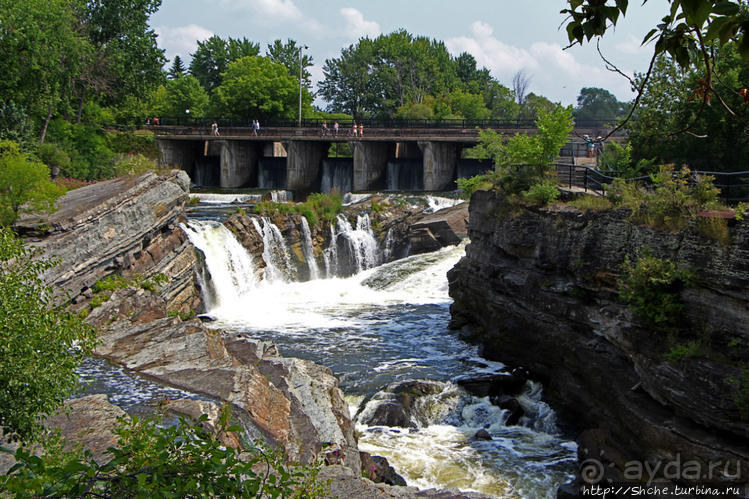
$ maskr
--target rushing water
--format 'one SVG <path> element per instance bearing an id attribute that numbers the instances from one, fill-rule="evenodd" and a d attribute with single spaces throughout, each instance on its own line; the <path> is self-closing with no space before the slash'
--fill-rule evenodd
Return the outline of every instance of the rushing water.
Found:
<path id="1" fill-rule="evenodd" d="M 504 497 L 554 497 L 557 486 L 571 476 L 576 458 L 576 446 L 559 435 L 553 411 L 543 402 L 541 386 L 530 382 L 518 400 L 526 412 L 520 425 L 505 426 L 506 413 L 487 399 L 470 396 L 452 382 L 458 376 L 495 372 L 504 366 L 480 358 L 475 347 L 468 345 L 447 329 L 449 310 L 446 273 L 464 254 L 463 245 L 378 266 L 383 248 L 372 247 L 368 221 L 360 218 L 355 226 L 341 219 L 331 234 L 338 243 L 325 250 L 326 278 L 297 283 L 284 272 L 267 271 L 262 282 L 254 282 L 250 256 L 231 242 L 234 236 L 211 221 L 189 221 L 188 236 L 205 254 L 210 283 L 209 314 L 217 319 L 216 327 L 246 332 L 259 339 L 276 342 L 283 355 L 310 359 L 330 367 L 337 376 L 354 414 L 368 412 L 367 401 L 386 385 L 394 381 L 424 379 L 442 383 L 441 393 L 423 399 L 416 411 L 416 429 L 369 427 L 358 422 L 360 449 L 386 457 L 409 484 L 421 487 L 454 487 Z M 258 220 L 255 227 L 266 241 L 266 263 L 277 267 L 285 246 L 276 239 L 269 220 Z M 345 278 L 337 277 L 333 263 L 346 251 L 358 256 L 357 274 Z M 472 438 L 478 429 L 486 429 L 493 439 L 485 441 Z"/>

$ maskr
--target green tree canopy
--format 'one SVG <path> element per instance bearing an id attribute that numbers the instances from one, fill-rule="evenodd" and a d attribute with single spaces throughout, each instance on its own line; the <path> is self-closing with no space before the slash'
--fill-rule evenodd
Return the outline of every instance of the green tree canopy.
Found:
<path id="1" fill-rule="evenodd" d="M 208 107 L 209 97 L 197 78 L 191 75 L 187 75 L 179 78 L 169 80 L 164 87 L 164 91 L 159 91 L 154 94 L 161 100 L 154 102 L 154 109 L 157 115 L 171 117 L 185 117 L 186 115 L 200 117 L 205 116 Z"/>
<path id="2" fill-rule="evenodd" d="M 21 243 L 8 228 L 0 228 L 0 425 L 25 440 L 32 438 L 40 426 L 40 418 L 56 410 L 79 385 L 75 369 L 92 348 L 95 340 L 95 331 L 74 315 L 52 304 L 52 289 L 44 285 L 40 278 L 43 272 L 54 264 L 50 261 L 40 258 Z"/>
<path id="3" fill-rule="evenodd" d="M 180 56 L 176 55 L 168 72 L 168 78 L 173 79 L 178 78 L 182 76 L 186 73 L 186 69 L 182 60 Z"/>
<path id="4" fill-rule="evenodd" d="M 289 75 L 286 67 L 263 57 L 244 57 L 229 64 L 227 71 L 222 76 L 222 83 L 216 90 L 216 98 L 219 112 L 224 116 L 240 118 L 248 121 L 254 119 L 267 120 L 271 118 L 292 118 L 297 115 L 299 86 L 297 79 Z M 312 96 L 304 89 L 303 94 L 303 109 L 305 113 L 311 112 Z"/>
<path id="5" fill-rule="evenodd" d="M 255 56 L 259 55 L 259 45 L 244 38 L 240 40 L 231 38 L 225 40 L 215 35 L 204 41 L 198 41 L 198 47 L 192 55 L 192 60 L 190 64 L 190 72 L 209 93 L 218 87 L 222 81 L 222 74 L 227 71 L 229 64 L 242 58 Z"/>
<path id="6" fill-rule="evenodd" d="M 284 43 L 278 38 L 272 44 L 268 44 L 266 54 L 268 58 L 277 63 L 284 65 L 288 70 L 290 75 L 299 78 L 299 59 L 300 49 L 295 40 L 289 39 Z M 311 75 L 307 68 L 313 65 L 313 58 L 307 54 L 303 54 L 302 59 L 302 78 L 303 84 L 308 90 L 311 89 Z"/>
<path id="7" fill-rule="evenodd" d="M 64 191 L 50 180 L 48 168 L 45 164 L 33 159 L 27 154 L 20 151 L 17 143 L 9 141 L 0 141 L 0 226 L 7 226 L 15 222 L 20 212 L 24 210 L 52 210 L 57 199 Z"/>
<path id="8" fill-rule="evenodd" d="M 581 89 L 579 96 L 577 98 L 577 107 L 573 113 L 577 121 L 594 120 L 608 120 L 609 123 L 615 123 L 617 119 L 625 113 L 629 106 L 625 103 L 619 102 L 615 96 L 607 90 L 602 88 L 590 87 L 586 87 Z"/>

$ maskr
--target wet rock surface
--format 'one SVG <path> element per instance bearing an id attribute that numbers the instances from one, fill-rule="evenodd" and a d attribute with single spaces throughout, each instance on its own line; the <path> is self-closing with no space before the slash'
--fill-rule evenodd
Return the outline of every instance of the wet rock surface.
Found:
<path id="1" fill-rule="evenodd" d="M 414 411 L 416 401 L 424 397 L 441 393 L 444 389 L 444 384 L 425 380 L 415 380 L 392 383 L 372 397 L 367 403 L 359 418 L 361 423 L 371 426 L 386 426 L 393 427 L 414 428 L 418 426 L 417 415 Z"/>
<path id="2" fill-rule="evenodd" d="M 667 459 L 678 452 L 682 460 L 693 458 L 700 462 L 733 459 L 749 467 L 749 423 L 742 421 L 736 402 L 738 386 L 729 380 L 741 377 L 740 360 L 749 357 L 749 223 L 740 222 L 731 227 L 731 246 L 707 239 L 691 227 L 673 234 L 629 223 L 627 210 L 583 213 L 568 207 L 543 209 L 522 208 L 510 214 L 501 198 L 487 192 L 477 192 L 471 200 L 468 255 L 448 274 L 452 304 L 452 324 L 466 339 L 481 344 L 483 355 L 511 366 L 523 365 L 544 384 L 544 395 L 577 432 L 591 428 L 606 433 L 609 447 L 628 459 L 657 461 Z M 643 247 L 650 247 L 654 254 L 697 272 L 696 283 L 681 294 L 688 329 L 679 333 L 679 343 L 706 337 L 711 354 L 670 362 L 663 356 L 670 350 L 666 336 L 632 314 L 617 298 L 617 278 L 626 256 L 634 261 Z"/>

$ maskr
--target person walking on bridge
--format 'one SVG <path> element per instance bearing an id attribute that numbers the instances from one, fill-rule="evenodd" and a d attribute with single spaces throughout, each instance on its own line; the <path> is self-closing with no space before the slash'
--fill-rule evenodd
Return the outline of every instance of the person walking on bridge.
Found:
<path id="1" fill-rule="evenodd" d="M 357 126 L 355 122 L 353 122 L 352 129 L 352 137 L 357 137 Z"/>
<path id="2" fill-rule="evenodd" d="M 338 136 L 339 126 L 339 124 L 336 119 L 336 121 L 334 121 L 333 130 L 333 134 L 336 138 Z"/>
<path id="3" fill-rule="evenodd" d="M 211 135 L 214 136 L 220 136 L 217 123 L 215 119 L 211 125 Z"/>
<path id="4" fill-rule="evenodd" d="M 360 138 L 363 137 L 363 130 L 364 128 L 363 123 L 360 123 L 359 126 L 359 136 Z"/>

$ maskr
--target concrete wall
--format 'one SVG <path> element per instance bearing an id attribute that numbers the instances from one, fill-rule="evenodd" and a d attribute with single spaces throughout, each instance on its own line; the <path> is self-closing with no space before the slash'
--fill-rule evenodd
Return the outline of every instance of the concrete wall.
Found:
<path id="1" fill-rule="evenodd" d="M 456 177 L 457 164 L 459 159 L 462 146 L 456 143 L 438 142 L 419 142 L 419 146 L 423 153 L 423 167 L 424 189 L 427 191 L 435 191 L 450 190 L 454 189 L 454 181 Z"/>
<path id="2" fill-rule="evenodd" d="M 220 187 L 225 188 L 257 187 L 257 179 L 258 159 L 263 155 L 263 144 L 255 142 L 221 140 Z"/>
<path id="3" fill-rule="evenodd" d="M 395 150 L 395 144 L 387 142 L 358 142 L 351 142 L 354 154 L 354 174 L 353 187 L 354 191 L 366 191 L 386 189 L 386 173 L 388 160 L 394 158 Z"/>
<path id="4" fill-rule="evenodd" d="M 307 194 L 320 191 L 320 172 L 322 160 L 326 158 L 330 145 L 328 142 L 296 141 L 291 141 L 284 144 L 287 152 L 287 189 L 294 191 L 296 195 L 295 199 L 300 199 Z"/>
<path id="5" fill-rule="evenodd" d="M 159 166 L 162 168 L 172 167 L 180 169 L 184 171 L 192 178 L 194 175 L 194 164 L 197 157 L 201 155 L 202 141 L 179 141 L 156 138 L 156 143 L 160 151 Z"/>

